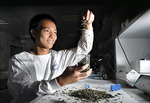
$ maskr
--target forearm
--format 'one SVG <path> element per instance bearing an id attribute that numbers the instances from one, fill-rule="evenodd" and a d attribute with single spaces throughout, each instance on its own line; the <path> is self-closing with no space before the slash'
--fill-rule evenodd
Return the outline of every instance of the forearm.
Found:
<path id="1" fill-rule="evenodd" d="M 89 70 L 85 72 L 80 72 L 84 70 L 88 67 L 88 64 L 85 65 L 81 67 L 73 66 L 69 66 L 63 73 L 63 74 L 58 77 L 57 76 L 57 81 L 60 86 L 65 86 L 65 85 L 73 83 L 85 78 L 86 78 L 91 74 L 92 70 L 92 69 Z"/>
<path id="2" fill-rule="evenodd" d="M 57 81 L 58 83 L 61 87 L 67 85 L 67 83 L 63 82 L 63 78 L 64 77 L 61 76 L 57 77 Z"/>
<path id="3" fill-rule="evenodd" d="M 77 54 L 87 54 L 91 51 L 93 44 L 94 35 L 93 30 L 89 29 L 91 30 L 84 30 L 82 33 L 82 35 L 78 43 L 77 50 Z"/>

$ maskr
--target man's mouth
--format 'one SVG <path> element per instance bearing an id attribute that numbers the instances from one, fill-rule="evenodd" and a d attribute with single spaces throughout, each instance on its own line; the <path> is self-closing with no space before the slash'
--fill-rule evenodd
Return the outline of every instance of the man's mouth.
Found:
<path id="1" fill-rule="evenodd" d="M 49 42 L 48 40 L 48 43 L 52 43 L 54 42 L 50 40 Z"/>

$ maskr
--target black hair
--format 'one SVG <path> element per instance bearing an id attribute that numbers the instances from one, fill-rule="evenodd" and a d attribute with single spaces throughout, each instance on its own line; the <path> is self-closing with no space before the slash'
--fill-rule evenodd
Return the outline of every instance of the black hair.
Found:
<path id="1" fill-rule="evenodd" d="M 35 38 L 32 36 L 30 31 L 33 29 L 35 32 L 38 32 L 39 28 L 40 29 L 42 21 L 46 19 L 48 19 L 54 22 L 55 23 L 56 23 L 55 19 L 51 16 L 47 14 L 38 14 L 36 15 L 32 18 L 31 19 L 29 25 L 29 32 L 32 40 L 35 42 Z"/>

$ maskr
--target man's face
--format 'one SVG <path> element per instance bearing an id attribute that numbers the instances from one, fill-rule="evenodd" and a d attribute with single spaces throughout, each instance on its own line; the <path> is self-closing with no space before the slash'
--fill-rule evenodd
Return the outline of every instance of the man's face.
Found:
<path id="1" fill-rule="evenodd" d="M 38 35 L 35 36 L 36 44 L 38 47 L 46 49 L 49 49 L 53 47 L 53 45 L 55 42 L 57 38 L 57 31 L 55 23 L 53 21 L 46 19 L 44 20 L 43 20 L 41 24 L 41 28 L 39 32 L 38 31 Z"/>

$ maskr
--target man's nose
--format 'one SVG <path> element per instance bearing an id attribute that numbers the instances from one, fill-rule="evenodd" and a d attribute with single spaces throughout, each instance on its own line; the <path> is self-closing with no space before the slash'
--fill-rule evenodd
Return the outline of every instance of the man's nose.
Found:
<path id="1" fill-rule="evenodd" d="M 49 38 L 54 38 L 54 33 L 52 32 L 49 33 Z"/>

